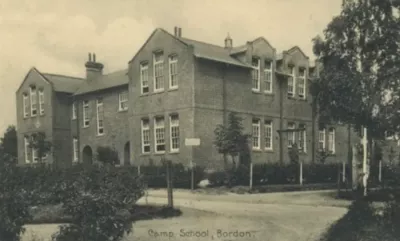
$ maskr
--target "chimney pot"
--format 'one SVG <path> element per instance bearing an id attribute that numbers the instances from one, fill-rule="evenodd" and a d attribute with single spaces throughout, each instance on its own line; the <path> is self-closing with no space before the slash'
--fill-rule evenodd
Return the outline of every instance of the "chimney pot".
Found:
<path id="1" fill-rule="evenodd" d="M 96 62 L 96 55 L 97 54 L 93 53 L 93 62 Z"/>
<path id="2" fill-rule="evenodd" d="M 179 26 L 178 31 L 178 37 L 182 37 L 182 30 Z"/>
<path id="3" fill-rule="evenodd" d="M 88 61 L 91 62 L 91 53 L 88 53 Z"/>
<path id="4" fill-rule="evenodd" d="M 178 37 L 178 27 L 175 26 L 174 29 L 174 36 L 177 37 Z"/>

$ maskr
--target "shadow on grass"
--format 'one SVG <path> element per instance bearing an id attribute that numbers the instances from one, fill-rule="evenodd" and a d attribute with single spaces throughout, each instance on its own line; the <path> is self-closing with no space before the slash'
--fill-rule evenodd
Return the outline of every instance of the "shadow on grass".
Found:
<path id="1" fill-rule="evenodd" d="M 170 208 L 165 206 L 139 205 L 135 205 L 127 212 L 121 212 L 130 215 L 132 221 L 135 222 L 143 220 L 159 219 L 163 219 L 181 216 L 183 212 L 179 209 L 175 208 Z M 30 212 L 33 218 L 26 224 L 60 224 L 71 223 L 72 217 L 64 214 L 64 211 L 61 204 L 58 205 L 47 205 L 31 208 Z"/>
<path id="2" fill-rule="evenodd" d="M 368 193 L 367 197 L 363 197 L 364 202 L 365 201 L 374 202 L 386 202 L 392 200 L 400 200 L 400 189 L 396 188 L 397 189 L 379 189 L 369 190 Z M 355 192 L 351 190 L 342 190 L 338 193 L 337 191 L 322 193 L 320 194 L 322 195 L 326 195 L 327 197 L 336 199 L 343 200 L 353 201 L 358 199 L 359 198 L 361 194 Z"/>

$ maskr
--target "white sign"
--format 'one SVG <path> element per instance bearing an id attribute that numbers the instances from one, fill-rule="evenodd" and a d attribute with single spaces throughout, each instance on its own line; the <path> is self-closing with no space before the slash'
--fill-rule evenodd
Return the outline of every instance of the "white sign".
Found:
<path id="1" fill-rule="evenodd" d="M 185 145 L 188 146 L 199 146 L 200 144 L 200 139 L 198 138 L 186 138 L 185 141 Z"/>

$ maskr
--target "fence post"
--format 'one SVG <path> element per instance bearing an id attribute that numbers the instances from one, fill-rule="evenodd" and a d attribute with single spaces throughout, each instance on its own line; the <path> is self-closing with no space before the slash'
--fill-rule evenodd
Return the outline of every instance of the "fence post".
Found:
<path id="1" fill-rule="evenodd" d="M 252 190 L 253 182 L 253 164 L 254 163 L 250 162 L 250 178 L 249 183 L 250 185 L 249 186 L 250 190 Z"/>

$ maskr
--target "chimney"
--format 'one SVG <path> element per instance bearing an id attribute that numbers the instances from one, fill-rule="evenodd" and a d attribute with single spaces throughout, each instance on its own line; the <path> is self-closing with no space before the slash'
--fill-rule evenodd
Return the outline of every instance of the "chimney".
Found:
<path id="1" fill-rule="evenodd" d="M 178 37 L 178 27 L 175 26 L 174 29 L 174 36 L 177 37 Z"/>
<path id="2" fill-rule="evenodd" d="M 179 26 L 178 28 L 178 37 L 181 38 L 182 36 L 182 30 Z"/>
<path id="3" fill-rule="evenodd" d="M 102 73 L 104 65 L 100 63 L 96 62 L 96 54 L 89 53 L 88 56 L 88 60 L 85 65 L 86 69 L 86 77 L 87 81 L 91 81 L 97 78 L 102 75 Z"/>
<path id="4" fill-rule="evenodd" d="M 227 49 L 231 49 L 233 47 L 232 44 L 233 46 L 232 39 L 229 34 L 229 32 L 227 36 L 225 39 L 225 48 Z"/>

